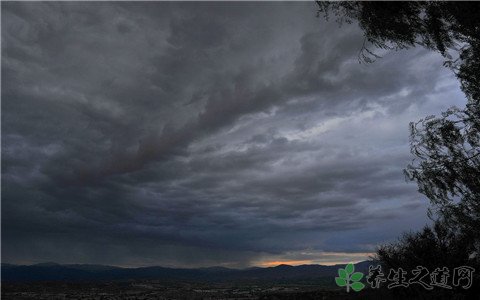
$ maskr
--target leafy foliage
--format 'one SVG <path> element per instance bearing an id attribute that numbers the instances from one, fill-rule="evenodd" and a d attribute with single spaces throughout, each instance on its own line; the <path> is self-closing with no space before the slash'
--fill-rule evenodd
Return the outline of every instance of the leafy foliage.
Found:
<path id="1" fill-rule="evenodd" d="M 411 270 L 420 265 L 432 270 L 437 267 L 446 266 L 452 268 L 464 265 L 469 259 L 469 255 L 464 249 L 465 244 L 469 242 L 462 239 L 457 235 L 453 234 L 442 222 L 437 221 L 432 227 L 425 226 L 422 231 L 418 232 L 405 233 L 397 242 L 380 246 L 376 255 L 378 260 L 386 267 L 396 269 L 401 267 L 406 270 Z"/>
<path id="2" fill-rule="evenodd" d="M 410 125 L 410 135 L 411 151 L 417 158 L 405 169 L 406 178 L 417 181 L 419 191 L 428 197 L 432 205 L 428 215 L 435 220 L 434 226 L 425 228 L 419 233 L 407 233 L 397 242 L 381 246 L 377 252 L 377 259 L 388 268 L 397 268 L 412 269 L 419 264 L 429 268 L 441 266 L 457 267 L 463 265 L 470 265 L 479 270 L 480 264 L 480 70 L 480 2 L 444 2 L 440 1 L 404 2 L 324 2 L 318 1 L 319 10 L 327 19 L 332 12 L 340 23 L 356 20 L 365 33 L 365 41 L 360 54 L 360 61 L 372 62 L 379 56 L 365 46 L 367 41 L 375 47 L 385 49 L 402 49 L 419 45 L 440 53 L 445 59 L 444 65 L 455 73 L 467 98 L 466 107 L 462 109 L 453 107 L 437 117 L 431 116 Z M 480 279 L 476 276 L 477 290 Z"/>
<path id="3" fill-rule="evenodd" d="M 406 177 L 418 183 L 419 191 L 428 197 L 437 213 L 457 232 L 469 235 L 472 240 L 472 246 L 478 247 L 479 239 L 478 230 L 480 226 L 480 114 L 468 107 L 463 110 L 452 108 L 443 113 L 441 117 L 430 117 L 411 124 L 411 151 L 418 158 L 409 165 L 405 171 Z M 478 252 L 478 248 L 475 251 L 470 246 L 469 250 Z"/>
<path id="4" fill-rule="evenodd" d="M 480 2 L 411 1 L 393 2 L 380 2 L 360 1 L 356 2 L 342 1 L 329 2 L 317 1 L 319 11 L 328 19 L 332 12 L 340 23 L 350 23 L 354 20 L 358 21 L 359 26 L 363 29 L 366 41 L 370 42 L 375 47 L 386 49 L 400 49 L 420 45 L 432 50 L 437 51 L 446 58 L 445 65 L 454 70 L 469 101 L 479 103 L 480 95 Z M 361 59 L 368 62 L 379 56 L 366 48 L 364 43 L 361 53 Z M 455 59 L 452 54 L 458 54 Z"/>
<path id="5" fill-rule="evenodd" d="M 380 246 L 377 250 L 376 255 L 376 259 L 383 265 L 385 270 L 401 268 L 410 272 L 417 266 L 423 266 L 430 270 L 446 267 L 451 270 L 457 267 L 467 265 L 479 270 L 480 266 L 477 259 L 472 259 L 470 251 L 465 251 L 471 244 L 470 240 L 463 235 L 456 234 L 441 221 L 436 221 L 432 227 L 426 226 L 421 232 L 415 232 L 405 233 L 398 241 Z M 480 277 L 476 271 L 473 275 L 473 286 L 467 290 L 455 287 L 451 290 L 436 289 L 435 294 L 426 299 L 476 299 L 480 292 L 479 285 Z M 418 286 L 414 286 L 410 285 L 408 289 L 402 290 L 404 298 L 409 299 L 420 298 L 425 299 L 425 290 Z"/>

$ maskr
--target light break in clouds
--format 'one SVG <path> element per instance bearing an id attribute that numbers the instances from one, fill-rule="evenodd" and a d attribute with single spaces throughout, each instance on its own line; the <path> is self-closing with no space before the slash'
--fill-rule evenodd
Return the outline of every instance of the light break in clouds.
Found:
<path id="1" fill-rule="evenodd" d="M 428 222 L 425 214 L 428 201 L 417 193 L 415 184 L 405 182 L 402 170 L 411 160 L 408 143 L 408 123 L 465 101 L 452 72 L 442 67 L 442 57 L 422 49 L 382 53 L 383 57 L 372 64 L 358 64 L 358 54 L 364 38 L 356 24 L 342 26 L 316 17 L 316 3 L 265 2 L 261 3 L 83 2 L 2 2 L 2 249 L 4 262 L 25 263 L 52 261 L 63 263 L 97 263 L 127 266 L 156 265 L 190 267 L 220 265 L 232 267 L 267 266 L 277 263 L 331 263 L 364 260 L 377 244 L 393 240 L 404 231 L 419 228 Z"/>

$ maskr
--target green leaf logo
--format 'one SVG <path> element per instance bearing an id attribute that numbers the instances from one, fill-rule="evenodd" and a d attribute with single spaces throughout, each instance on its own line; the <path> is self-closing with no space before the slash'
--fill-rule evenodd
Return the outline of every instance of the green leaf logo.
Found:
<path id="1" fill-rule="evenodd" d="M 342 287 L 345 286 L 346 286 L 346 281 L 345 279 L 336 277 L 335 280 L 337 285 Z"/>
<path id="2" fill-rule="evenodd" d="M 353 281 L 360 281 L 362 279 L 363 275 L 364 274 L 360 272 L 357 272 L 353 273 L 350 277 L 350 279 Z"/>
<path id="3" fill-rule="evenodd" d="M 350 290 L 350 288 L 357 292 L 361 291 L 365 286 L 360 280 L 362 279 L 364 274 L 360 272 L 354 272 L 354 264 L 350 263 L 346 265 L 345 269 L 340 268 L 338 271 L 339 277 L 335 277 L 335 281 L 338 286 L 343 287 L 345 286 L 348 293 Z"/>
<path id="4" fill-rule="evenodd" d="M 362 290 L 365 286 L 363 283 L 359 282 L 353 282 L 351 285 L 352 289 L 357 292 Z"/>
<path id="5" fill-rule="evenodd" d="M 345 267 L 345 271 L 349 274 L 353 273 L 354 269 L 354 265 L 351 263 L 350 263 Z"/>

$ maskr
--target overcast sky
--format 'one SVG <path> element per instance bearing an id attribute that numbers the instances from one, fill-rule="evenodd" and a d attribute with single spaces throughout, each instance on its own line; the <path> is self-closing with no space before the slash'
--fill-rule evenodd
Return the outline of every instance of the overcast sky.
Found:
<path id="1" fill-rule="evenodd" d="M 356 24 L 342 26 L 316 17 L 315 3 L 188 3 L 146 2 L 140 3 L 2 2 L 2 262 L 27 263 L 50 261 L 62 263 L 94 263 L 127 266 L 155 265 L 185 267 L 221 265 L 226 267 L 269 266 L 279 262 L 327 264 L 363 260 L 379 243 L 395 240 L 403 231 L 419 229 L 428 222 L 426 211 L 428 201 L 417 192 L 415 183 L 405 181 L 402 169 L 412 160 L 408 143 L 408 123 L 465 102 L 456 79 L 443 65 L 440 55 L 421 49 L 381 52 L 382 58 L 371 64 L 357 62 L 364 36 Z"/>

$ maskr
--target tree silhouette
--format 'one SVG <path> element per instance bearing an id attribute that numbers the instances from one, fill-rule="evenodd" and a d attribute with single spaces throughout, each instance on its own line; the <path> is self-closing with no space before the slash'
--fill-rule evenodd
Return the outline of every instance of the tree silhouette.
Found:
<path id="1" fill-rule="evenodd" d="M 378 58 L 374 51 L 365 47 L 367 41 L 375 47 L 385 49 L 402 49 L 419 45 L 431 50 L 439 52 L 445 59 L 444 65 L 455 73 L 467 98 L 466 107 L 462 109 L 453 107 L 436 117 L 431 116 L 410 125 L 410 134 L 411 151 L 417 158 L 405 169 L 406 178 L 417 181 L 419 191 L 428 197 L 432 205 L 428 215 L 435 220 L 434 226 L 426 227 L 420 232 L 406 234 L 396 242 L 381 246 L 377 252 L 377 258 L 388 268 L 412 268 L 419 264 L 426 267 L 470 265 L 480 271 L 480 85 L 480 2 L 442 2 L 438 1 L 406 2 L 325 2 L 317 1 L 319 12 L 324 14 L 327 19 L 333 13 L 339 22 L 351 23 L 355 19 L 364 32 L 365 40 L 360 55 L 361 61 L 371 62 Z M 477 273 L 475 278 L 477 290 L 479 278 Z"/>
<path id="2" fill-rule="evenodd" d="M 446 58 L 445 65 L 454 70 L 469 101 L 480 102 L 480 2 L 407 1 L 403 2 L 381 2 L 357 1 L 353 2 L 345 1 L 327 2 L 317 1 L 319 12 L 324 14 L 327 20 L 332 12 L 337 17 L 336 21 L 350 23 L 355 19 L 364 32 L 366 40 L 376 47 L 386 49 L 401 49 L 419 45 L 438 52 Z M 361 57 L 366 61 L 370 61 L 378 56 L 363 46 Z"/>
<path id="3" fill-rule="evenodd" d="M 471 246 L 467 250 L 473 253 L 479 253 L 480 245 L 478 230 L 480 225 L 480 114 L 474 114 L 472 109 L 467 108 L 463 110 L 452 108 L 443 113 L 441 117 L 432 117 L 423 119 L 416 123 L 411 123 L 411 151 L 418 158 L 406 167 L 405 173 L 409 179 L 417 181 L 420 192 L 426 195 L 430 200 L 437 215 L 441 216 L 448 225 L 457 232 L 468 235 L 472 242 Z"/>

